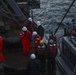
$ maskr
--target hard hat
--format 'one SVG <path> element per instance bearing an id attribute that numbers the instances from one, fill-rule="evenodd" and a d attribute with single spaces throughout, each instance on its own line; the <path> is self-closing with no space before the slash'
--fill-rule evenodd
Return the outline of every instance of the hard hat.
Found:
<path id="1" fill-rule="evenodd" d="M 30 17 L 27 19 L 31 22 L 32 22 L 32 18 Z"/>
<path id="2" fill-rule="evenodd" d="M 31 54 L 30 58 L 33 59 L 37 58 L 36 57 L 36 55 L 35 54 Z"/>
<path id="3" fill-rule="evenodd" d="M 42 39 L 40 42 L 40 45 L 43 45 L 44 43 L 44 41 Z"/>
<path id="4" fill-rule="evenodd" d="M 51 39 L 49 42 L 49 44 L 54 44 L 54 41 Z"/>
<path id="5" fill-rule="evenodd" d="M 24 31 L 27 31 L 27 28 L 25 26 L 21 29 Z"/>
<path id="6" fill-rule="evenodd" d="M 34 30 L 32 35 L 37 35 L 37 32 L 35 31 Z"/>
<path id="7" fill-rule="evenodd" d="M 37 25 L 40 26 L 41 24 L 41 22 L 39 21 L 37 21 Z"/>

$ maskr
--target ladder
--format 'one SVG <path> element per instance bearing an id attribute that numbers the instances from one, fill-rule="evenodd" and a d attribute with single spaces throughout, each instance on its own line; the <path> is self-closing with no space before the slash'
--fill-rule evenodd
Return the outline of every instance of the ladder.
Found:
<path id="1" fill-rule="evenodd" d="M 16 17 L 18 17 L 20 21 L 21 20 L 23 22 L 24 20 L 26 20 L 26 17 L 17 4 L 15 1 L 15 0 L 5 0 L 5 1 L 4 0 L 0 0 L 0 2 L 2 4 L 2 9 L 0 9 L 0 13 L 3 14 L 4 16 L 7 16 L 7 14 L 6 14 L 5 13 L 3 14 L 3 12 L 4 10 L 7 11 L 11 16 L 10 18 L 14 19 L 14 20 L 17 20 L 17 18 Z M 9 8 L 11 8 L 12 9 L 12 11 Z M 10 7 L 8 7 L 8 4 Z M 12 12 L 12 11 L 14 11 Z M 14 12 L 14 14 L 13 13 Z M 9 16 L 8 17 L 9 17 Z"/>

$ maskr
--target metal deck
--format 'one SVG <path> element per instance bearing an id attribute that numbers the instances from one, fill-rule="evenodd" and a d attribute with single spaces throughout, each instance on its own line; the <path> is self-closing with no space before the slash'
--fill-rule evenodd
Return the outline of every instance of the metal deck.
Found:
<path id="1" fill-rule="evenodd" d="M 13 68 L 20 70 L 21 69 L 26 69 L 26 64 L 29 58 L 29 55 L 28 54 L 24 54 L 21 52 L 13 52 L 9 53 L 4 53 L 4 56 L 6 60 L 5 64 L 12 67 Z M 61 75 L 60 71 L 59 70 L 57 66 L 56 68 L 56 75 Z M 47 75 L 47 71 L 43 73 L 40 74 L 43 75 Z M 51 73 L 51 75 L 52 75 L 52 74 Z"/>

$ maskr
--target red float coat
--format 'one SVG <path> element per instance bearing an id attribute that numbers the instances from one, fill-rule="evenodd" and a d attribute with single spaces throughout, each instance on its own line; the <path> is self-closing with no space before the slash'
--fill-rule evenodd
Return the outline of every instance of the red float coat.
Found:
<path id="1" fill-rule="evenodd" d="M 31 33 L 29 33 L 31 32 L 27 30 L 25 34 L 23 31 L 20 33 L 20 37 L 22 41 L 23 51 L 23 53 L 25 53 L 29 52 L 30 48 L 30 41 L 32 37 Z"/>
<path id="2" fill-rule="evenodd" d="M 1 62 L 5 62 L 5 60 L 2 53 L 3 41 L 3 39 L 0 35 L 0 60 Z"/>
<path id="3" fill-rule="evenodd" d="M 37 47 L 40 43 L 41 38 L 38 34 L 35 36 L 34 45 L 34 50 L 36 53 L 36 49 Z"/>
<path id="4" fill-rule="evenodd" d="M 33 22 L 31 22 L 27 20 L 25 24 L 25 25 L 30 32 L 32 33 L 35 27 L 35 23 Z"/>

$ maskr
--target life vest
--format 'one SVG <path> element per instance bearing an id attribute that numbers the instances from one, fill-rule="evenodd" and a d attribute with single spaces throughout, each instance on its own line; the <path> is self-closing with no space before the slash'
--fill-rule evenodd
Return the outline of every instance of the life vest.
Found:
<path id="1" fill-rule="evenodd" d="M 38 54 L 40 55 L 44 55 L 45 53 L 45 45 L 40 46 L 40 44 L 37 49 Z"/>
<path id="2" fill-rule="evenodd" d="M 20 38 L 23 40 L 30 40 L 32 36 L 30 31 L 28 29 L 26 32 L 26 36 L 25 33 L 22 31 L 20 34 Z"/>
<path id="3" fill-rule="evenodd" d="M 56 46 L 56 44 L 52 44 L 54 45 L 49 45 L 50 53 L 51 54 L 55 54 L 57 49 Z"/>
<path id="4" fill-rule="evenodd" d="M 41 39 L 40 34 L 39 36 L 38 34 L 34 37 L 37 38 Z"/>
<path id="5" fill-rule="evenodd" d="M 39 45 L 41 38 L 38 34 L 35 36 L 35 40 L 34 41 L 35 47 Z"/>

